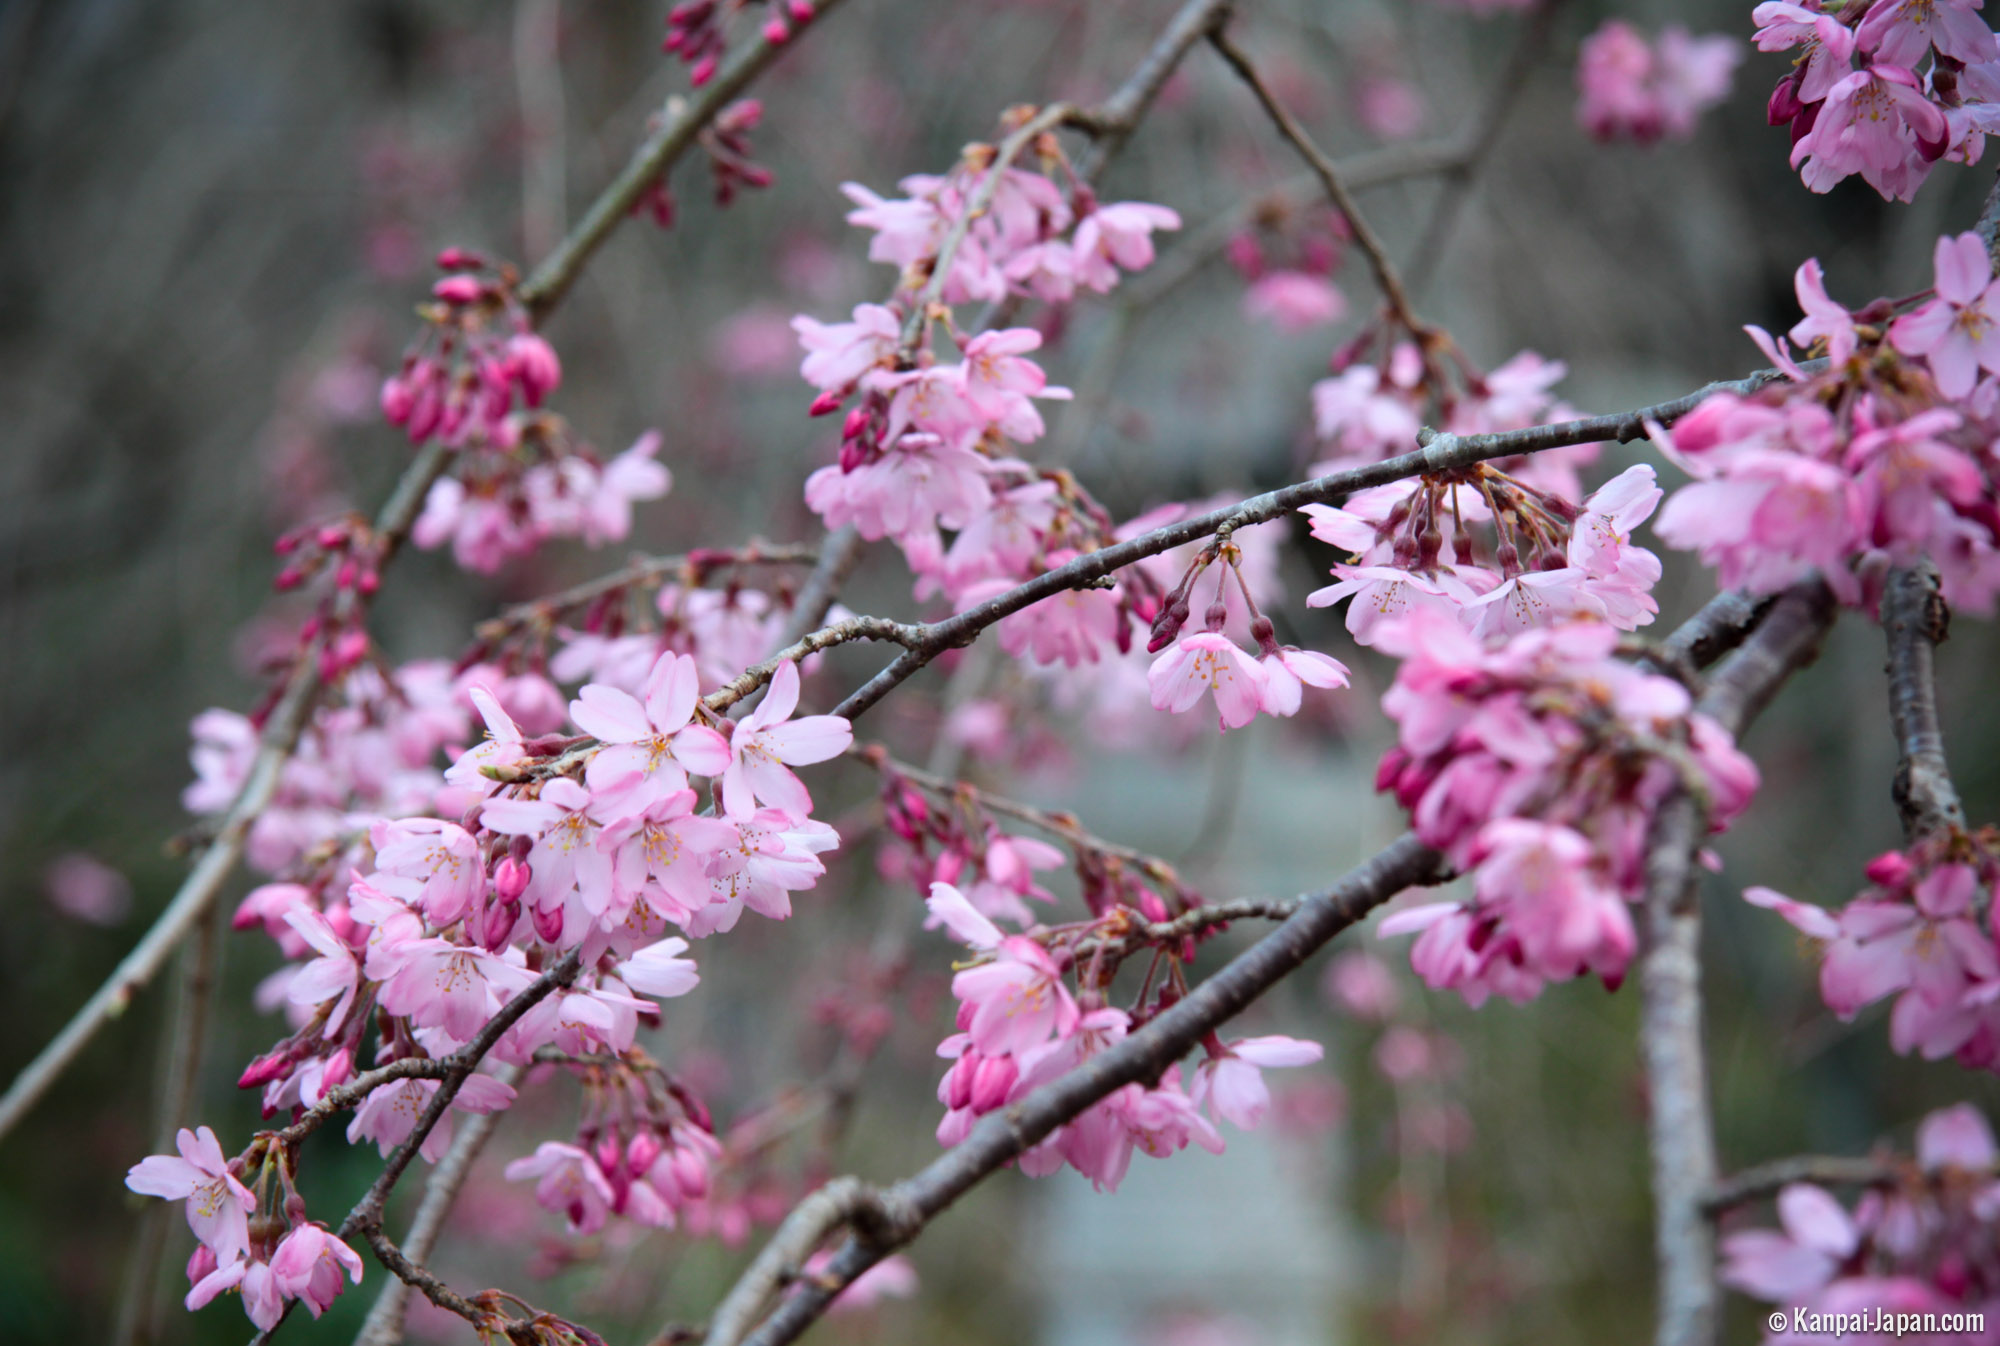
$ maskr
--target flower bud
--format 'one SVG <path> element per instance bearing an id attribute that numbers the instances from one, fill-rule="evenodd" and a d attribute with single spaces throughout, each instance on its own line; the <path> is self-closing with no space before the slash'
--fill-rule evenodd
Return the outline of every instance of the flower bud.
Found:
<path id="1" fill-rule="evenodd" d="M 1010 1054 L 985 1058 L 979 1063 L 970 1092 L 970 1103 L 973 1111 L 984 1114 L 1003 1106 L 1019 1075 L 1019 1067 Z"/>
<path id="2" fill-rule="evenodd" d="M 502 903 L 513 904 L 518 903 L 527 888 L 532 876 L 531 867 L 509 854 L 500 860 L 493 870 L 494 888 Z"/>
<path id="3" fill-rule="evenodd" d="M 472 304 L 480 298 L 483 287 L 477 279 L 470 276 L 458 275 L 438 280 L 433 287 L 433 297 L 445 302 L 455 304 Z"/>

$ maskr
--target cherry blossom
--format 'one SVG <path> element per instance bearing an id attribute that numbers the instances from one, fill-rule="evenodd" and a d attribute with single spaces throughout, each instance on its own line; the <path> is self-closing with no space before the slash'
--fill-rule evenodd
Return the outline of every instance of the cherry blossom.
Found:
<path id="1" fill-rule="evenodd" d="M 192 1132 L 182 1127 L 175 1138 L 180 1157 L 151 1155 L 130 1169 L 125 1185 L 139 1194 L 185 1201 L 188 1225 L 202 1245 L 211 1251 L 220 1265 L 228 1265 L 244 1255 L 250 1247 L 248 1217 L 257 1203 L 250 1192 L 228 1168 L 215 1133 L 205 1125 Z"/>
<path id="2" fill-rule="evenodd" d="M 805 787 L 787 767 L 823 762 L 844 753 L 853 740 L 848 721 L 836 716 L 813 716 L 791 719 L 799 701 L 800 679 L 796 664 L 784 660 L 774 673 L 764 699 L 751 714 L 735 724 L 729 739 L 729 764 L 720 773 L 723 803 L 730 817 L 743 818 L 753 815 L 759 802 L 778 808 L 796 821 L 804 821 L 812 811 L 812 800 Z"/>

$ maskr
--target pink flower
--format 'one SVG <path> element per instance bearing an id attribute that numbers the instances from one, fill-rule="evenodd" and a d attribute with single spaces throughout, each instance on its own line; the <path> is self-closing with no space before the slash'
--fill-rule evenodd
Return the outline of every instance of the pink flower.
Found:
<path id="1" fill-rule="evenodd" d="M 900 340 L 900 324 L 894 312 L 880 304 L 861 304 L 854 307 L 850 323 L 823 324 L 804 314 L 793 318 L 791 324 L 807 354 L 800 367 L 801 377 L 824 392 L 843 398 L 872 370 L 892 362 Z"/>
<path id="2" fill-rule="evenodd" d="M 1178 213 L 1164 206 L 1142 203 L 1120 203 L 1096 208 L 1077 225 L 1071 244 L 1076 283 L 1100 293 L 1107 293 L 1117 284 L 1119 267 L 1128 272 L 1143 269 L 1153 262 L 1155 254 L 1151 234 L 1156 230 L 1177 230 L 1182 226 Z"/>
<path id="3" fill-rule="evenodd" d="M 1950 133 L 1943 113 L 1922 94 L 1916 76 L 1903 66 L 1879 64 L 1844 77 L 1832 87 L 1812 126 L 1792 147 L 1791 162 L 1810 191 L 1825 192 L 1850 175 L 1858 172 L 1885 197 L 1908 201 L 1949 144 Z"/>
<path id="4" fill-rule="evenodd" d="M 509 1182 L 536 1178 L 536 1200 L 547 1210 L 562 1212 L 566 1216 L 571 1234 L 589 1235 L 602 1229 L 615 1202 L 615 1193 L 591 1154 L 573 1145 L 553 1141 L 541 1143 L 532 1155 L 510 1162 L 503 1173 Z"/>
<path id="5" fill-rule="evenodd" d="M 218 1263 L 225 1266 L 246 1254 L 249 1248 L 248 1214 L 256 1208 L 255 1197 L 229 1170 L 214 1132 L 204 1125 L 196 1131 L 178 1130 L 176 1142 L 180 1157 L 151 1155 L 129 1170 L 126 1184 L 133 1192 L 187 1202 L 186 1218 L 197 1239 L 214 1253 Z"/>
<path id="6" fill-rule="evenodd" d="M 1338 322 L 1345 313 L 1346 303 L 1340 291 L 1324 276 L 1293 270 L 1276 270 L 1263 275 L 1246 290 L 1243 301 L 1244 312 L 1250 319 L 1268 321 L 1282 332 L 1295 333 Z"/>
<path id="7" fill-rule="evenodd" d="M 1684 138 L 1691 134 L 1699 112 L 1727 97 L 1734 67 L 1742 58 L 1742 44 L 1735 39 L 1718 35 L 1694 39 L 1682 28 L 1670 26 L 1662 31 L 1655 49 L 1634 28 L 1621 20 L 1607 20 L 1581 46 L 1576 77 L 1580 95 L 1578 121 L 1598 140 L 1626 137 L 1644 143 L 1665 136 Z"/>
<path id="8" fill-rule="evenodd" d="M 1776 1204 L 1784 1232 L 1749 1230 L 1726 1235 L 1721 1241 L 1723 1264 L 1718 1273 L 1723 1282 L 1760 1299 L 1786 1304 L 1798 1303 L 1827 1283 L 1858 1246 L 1861 1237 L 1843 1207 L 1823 1189 L 1810 1184 L 1794 1183 L 1781 1190 Z"/>
<path id="9" fill-rule="evenodd" d="M 1007 438 L 1022 443 L 1039 438 L 1043 432 L 1043 421 L 1030 398 L 1065 400 L 1072 396 L 1069 389 L 1049 386 L 1042 367 L 1022 355 L 1042 346 L 1042 334 L 1030 327 L 983 331 L 965 344 L 961 378 L 964 400 Z"/>
<path id="10" fill-rule="evenodd" d="M 429 921 L 442 928 L 456 922 L 482 893 L 485 871 L 476 840 L 460 826 L 434 818 L 411 818 L 376 824 L 370 834 L 379 871 L 415 881 L 420 886 L 418 899 Z"/>
<path id="11" fill-rule="evenodd" d="M 733 820 L 736 841 L 717 852 L 709 867 L 710 902 L 682 923 L 688 935 L 699 937 L 732 929 L 745 906 L 770 919 L 783 920 L 791 915 L 790 892 L 811 889 L 826 869 L 817 856 L 838 846 L 839 836 L 831 826 L 811 820 L 797 820 L 782 809 L 766 808 Z"/>
<path id="12" fill-rule="evenodd" d="M 415 939 L 369 956 L 369 976 L 381 979 L 380 1002 L 391 1014 L 408 1015 L 418 1026 L 439 1027 L 460 1043 L 471 1040 L 507 999 L 530 984 L 535 976 L 522 966 L 478 947 L 463 947 L 439 938 Z"/>
<path id="13" fill-rule="evenodd" d="M 1296 714 L 1302 703 L 1303 685 L 1325 688 L 1347 687 L 1349 683 L 1349 671 L 1343 663 L 1325 654 L 1283 646 L 1266 654 L 1259 660 L 1265 679 L 1259 705 L 1266 714 L 1287 717 Z"/>
<path id="14" fill-rule="evenodd" d="M 960 890 L 948 883 L 933 882 L 926 903 L 931 916 L 925 926 L 942 925 L 955 937 L 978 951 L 997 949 L 1004 937 L 1001 931 L 989 918 L 970 903 Z"/>
<path id="15" fill-rule="evenodd" d="M 1970 394 L 1981 370 L 2000 374 L 2000 296 L 2000 281 L 1994 280 L 1986 245 L 1977 234 L 1968 232 L 1955 238 L 1940 237 L 1934 251 L 1936 297 L 1892 322 L 1889 333 L 1891 344 L 1904 354 L 1926 357 L 1941 393 L 1949 399 L 1963 399 Z"/>
<path id="16" fill-rule="evenodd" d="M 693 960 L 680 957 L 688 948 L 687 941 L 676 937 L 660 941 L 637 951 L 620 966 L 618 975 L 632 990 L 662 998 L 673 998 L 690 993 L 698 983 L 699 977 Z"/>
<path id="17" fill-rule="evenodd" d="M 321 914 L 301 906 L 286 911 L 285 920 L 321 957 L 303 967 L 287 986 L 286 997 L 293 1004 L 315 1006 L 337 996 L 339 1000 L 327 1017 L 322 1035 L 329 1041 L 337 1040 L 358 993 L 362 970 L 351 945 L 340 937 Z"/>
<path id="18" fill-rule="evenodd" d="M 791 717 L 799 701 L 800 677 L 796 664 L 788 660 L 779 664 L 763 700 L 753 712 L 735 724 L 728 743 L 730 759 L 722 775 L 722 797 L 726 812 L 737 819 L 754 815 L 758 801 L 774 806 L 801 823 L 811 815 L 812 801 L 807 789 L 787 767 L 820 763 L 844 753 L 852 742 L 852 729 L 844 718 L 833 716 L 809 716 L 792 722 Z"/>
<path id="19" fill-rule="evenodd" d="M 1855 351 L 1858 339 L 1852 313 L 1828 297 L 1821 268 L 1817 259 L 1809 259 L 1795 272 L 1795 292 L 1805 317 L 1790 329 L 1789 338 L 1803 349 L 1810 349 L 1813 342 L 1826 340 L 1828 357 L 1834 365 L 1843 364 Z"/>
<path id="20" fill-rule="evenodd" d="M 581 504 L 579 523 L 582 537 L 591 546 L 624 539 L 631 531 L 633 502 L 655 500 L 667 495 L 673 482 L 670 470 L 653 460 L 661 445 L 660 433 L 648 430 L 623 453 L 615 457 L 600 470 Z"/>
<path id="21" fill-rule="evenodd" d="M 74 851 L 58 856 L 43 871 L 44 886 L 52 903 L 65 914 L 94 925 L 113 926 L 123 920 L 129 909 L 132 895 L 130 883 L 121 872 L 84 853 Z"/>
<path id="22" fill-rule="evenodd" d="M 1798 70 L 1789 105 L 1820 103 L 1836 83 L 1850 72 L 1850 61 L 1855 45 L 1853 32 L 1836 17 L 1806 5 L 1780 0 L 1765 0 L 1754 8 L 1752 19 L 1759 27 L 1754 42 L 1760 51 L 1773 52 L 1804 46 L 1805 52 L 1795 59 Z M 1774 123 L 1781 124 L 1792 116 L 1789 110 L 1781 116 L 1774 114 Z M 1783 92 L 1789 81 L 1780 85 Z"/>
<path id="23" fill-rule="evenodd" d="M 1989 1125 L 1978 1109 L 1969 1103 L 1961 1103 L 1929 1114 L 1919 1126 L 1916 1138 L 1916 1152 L 1919 1163 L 1927 1173 L 1956 1168 L 1980 1174 L 1990 1174 L 2000 1153 Z"/>
<path id="24" fill-rule="evenodd" d="M 708 867 L 712 856 L 738 842 L 738 831 L 726 821 L 693 814 L 697 795 L 691 790 L 682 790 L 655 800 L 639 813 L 611 822 L 598 836 L 595 849 L 613 858 L 607 894 L 615 894 L 618 916 L 639 896 L 671 920 L 683 921 L 710 901 Z"/>
<path id="25" fill-rule="evenodd" d="M 592 761 L 587 775 L 594 789 L 602 789 L 634 773 L 652 778 L 655 788 L 666 793 L 686 787 L 684 769 L 706 776 L 720 775 L 727 764 L 727 745 L 718 731 L 692 722 L 699 698 L 699 671 L 689 655 L 668 652 L 660 655 L 647 679 L 643 702 L 616 688 L 595 684 L 585 685 L 569 709 L 576 726 L 606 745 Z"/>
<path id="26" fill-rule="evenodd" d="M 1278 1036 L 1268 1036 L 1225 1043 L 1223 1054 L 1207 1058 L 1195 1071 L 1190 1097 L 1197 1106 L 1207 1105 L 1217 1120 L 1227 1120 L 1243 1130 L 1256 1130 L 1269 1108 L 1271 1095 L 1260 1074 L 1263 1069 L 1299 1067 L 1320 1061 L 1324 1052 L 1320 1044 Z"/>
<path id="27" fill-rule="evenodd" d="M 912 538 L 935 530 L 940 525 L 962 529 L 988 509 L 992 496 L 987 478 L 991 462 L 977 453 L 933 435 L 905 435 L 886 448 L 880 457 L 846 472 L 838 464 L 820 468 L 807 477 L 805 501 L 831 529 L 851 524 L 866 538 Z"/>
<path id="28" fill-rule="evenodd" d="M 1253 720 L 1262 706 L 1268 682 L 1264 667 L 1221 632 L 1203 632 L 1184 636 L 1152 663 L 1147 677 L 1154 709 L 1179 713 L 1192 709 L 1204 693 L 1213 693 L 1221 731 L 1241 727 Z"/>
<path id="29" fill-rule="evenodd" d="M 989 1055 L 1016 1054 L 1041 1045 L 1053 1035 L 1067 1035 L 1077 1022 L 1078 1010 L 1062 981 L 1058 966 L 1041 945 L 1022 936 L 1008 936 L 996 947 L 994 959 L 959 972 L 952 981 L 952 994 L 972 1010 L 967 1029 L 974 1044 Z"/>
<path id="30" fill-rule="evenodd" d="M 365 1139 L 376 1141 L 383 1158 L 412 1134 L 415 1126 L 439 1086 L 437 1080 L 407 1079 L 395 1080 L 372 1091 L 357 1108 L 346 1133 L 350 1145 Z M 451 1142 L 453 1110 L 485 1114 L 506 1109 L 514 1099 L 514 1089 L 490 1076 L 475 1074 L 467 1078 L 418 1151 L 427 1162 L 436 1163 Z"/>
<path id="31" fill-rule="evenodd" d="M 297 1226 L 280 1242 L 269 1263 L 278 1291 L 286 1297 L 300 1299 L 314 1318 L 319 1317 L 343 1290 L 343 1273 L 356 1285 L 361 1284 L 363 1269 L 359 1255 L 317 1223 Z"/>
<path id="32" fill-rule="evenodd" d="M 1856 44 L 1878 62 L 1914 69 L 1933 48 L 1941 55 L 1971 66 L 2000 59 L 2000 48 L 1984 20 L 1977 16 L 1984 0 L 1880 0 L 1864 16 L 1855 31 Z"/>
<path id="33" fill-rule="evenodd" d="M 546 781 L 535 800 L 515 797 L 489 800 L 482 808 L 481 819 L 485 828 L 502 835 L 528 837 L 534 840 L 526 858 L 532 876 L 522 898 L 542 915 L 559 937 L 576 935 L 552 924 L 573 891 L 579 893 L 584 911 L 594 918 L 603 914 L 614 899 L 612 857 L 600 845 L 602 817 L 612 810 L 583 787 L 565 776 Z"/>
<path id="34" fill-rule="evenodd" d="M 484 796 L 498 787 L 498 783 L 481 774 L 485 768 L 505 769 L 518 763 L 526 757 L 522 732 L 488 688 L 476 686 L 469 689 L 468 695 L 481 716 L 488 733 L 486 740 L 463 753 L 445 773 L 446 782 Z"/>

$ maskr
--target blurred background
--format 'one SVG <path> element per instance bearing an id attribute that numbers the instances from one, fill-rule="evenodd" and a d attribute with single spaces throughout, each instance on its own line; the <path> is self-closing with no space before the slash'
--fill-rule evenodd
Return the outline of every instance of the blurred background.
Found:
<path id="1" fill-rule="evenodd" d="M 11 1077 L 87 997 L 174 891 L 190 717 L 255 703 L 277 531 L 380 498 L 411 452 L 373 409 L 444 244 L 538 258 L 616 170 L 685 71 L 659 52 L 664 2 L 3 0 L 0 19 L 0 667 L 0 1077 Z M 1325 954 L 1245 1022 L 1327 1042 L 1327 1062 L 1279 1081 L 1274 1121 L 1220 1158 L 1138 1159 L 1125 1190 L 1098 1196 L 1076 1174 L 990 1181 L 911 1251 L 921 1293 L 818 1328 L 825 1340 L 938 1343 L 1596 1342 L 1646 1333 L 1652 1271 L 1635 996 L 1581 981 L 1475 1014 L 1414 982 L 1399 941 L 1374 965 Z M 800 482 L 833 455 L 832 426 L 808 421 L 789 315 L 835 319 L 889 289 L 837 187 L 943 170 L 1010 105 L 1108 93 L 1174 12 L 1173 0 L 849 1 L 765 78 L 755 152 L 777 181 L 718 210 L 698 155 L 681 165 L 674 227 L 628 222 L 547 329 L 566 366 L 557 409 L 609 453 L 658 427 L 676 488 L 641 513 L 629 549 L 558 545 L 487 580 L 412 552 L 386 585 L 374 630 L 395 657 L 456 656 L 494 607 L 615 567 L 629 550 L 819 540 Z M 1559 393 L 1584 412 L 1623 410 L 1760 364 L 1740 325 L 1790 326 L 1792 269 L 1814 255 L 1849 303 L 1927 286 L 1933 239 L 1971 226 L 1990 175 L 1946 165 L 1910 206 L 1886 206 L 1856 179 L 1825 197 L 1802 188 L 1762 107 L 1784 61 L 1751 53 L 1692 141 L 1647 148 L 1592 143 L 1574 122 L 1576 44 L 1619 5 L 1564 4 L 1417 300 L 1487 369 L 1528 348 L 1570 366 Z M 1035 454 L 1071 466 L 1116 513 L 1293 481 L 1314 457 L 1308 389 L 1373 299 L 1358 257 L 1337 270 L 1350 318 L 1292 333 L 1245 314 L 1245 278 L 1201 238 L 1297 169 L 1213 53 L 1197 50 L 1103 183 L 1105 197 L 1171 204 L 1189 225 L 1160 250 L 1181 281 L 1079 303 L 1045 351 L 1051 378 L 1079 389 Z M 1996 1101 L 1989 1078 L 1891 1056 L 1880 1009 L 1844 1026 L 1827 1015 L 1789 927 L 1735 899 L 1753 881 L 1820 903 L 1847 899 L 1867 857 L 1898 842 L 1878 632 L 1852 619 L 1748 739 L 1766 783 L 1710 884 L 1707 962 L 1717 1123 L 1725 1169 L 1799 1151 L 1858 1152 L 1948 1100 Z M 767 1219 L 814 1173 L 899 1177 L 931 1159 L 951 946 L 920 931 L 915 891 L 879 875 L 873 776 L 844 764 L 821 776 L 846 846 L 789 924 L 755 923 L 705 952 L 701 993 L 676 1005 L 651 1049 L 703 1084 L 722 1124 L 769 1109 L 823 1074 L 847 1011 L 893 1012 L 844 1127 L 807 1115 L 746 1180 Z M 1011 758 L 974 751 L 964 769 L 986 786 L 1078 812 L 1096 834 L 1168 857 L 1211 896 L 1288 894 L 1323 884 L 1400 828 L 1394 806 L 1371 795 L 1384 669 L 1303 600 L 1334 556 L 1299 535 L 1284 557 L 1284 630 L 1355 665 L 1356 687 L 1219 741 L 1199 714 L 1153 723 L 1110 752 L 1053 711 L 1019 725 Z M 180 994 L 170 973 L 142 995 L 0 1150 L 0 1323 L 11 1341 L 240 1342 L 249 1330 L 233 1298 L 190 1317 L 176 1305 L 191 1241 L 174 1213 L 157 1286 L 130 1270 L 143 1207 L 121 1175 L 154 1146 L 161 1052 Z M 1519 16 L 1382 0 L 1272 0 L 1244 7 L 1236 31 L 1320 142 L 1344 156 L 1454 141 L 1480 120 L 1525 25 Z M 703 1318 L 749 1248 L 625 1228 L 579 1243 L 497 1169 L 570 1125 L 575 1091 L 553 1078 L 505 1118 L 436 1266 L 457 1287 L 505 1286 L 625 1342 Z M 278 957 L 264 938 L 228 935 L 195 1110 L 234 1150 L 258 1123 L 234 1076 L 283 1029 L 249 1000 Z M 1940 655 L 1951 754 L 1974 821 L 1995 817 L 2000 705 L 1987 695 L 1993 631 L 1966 619 Z M 861 727 L 911 761 L 931 758 L 954 686 L 1012 696 L 1020 674 L 998 662 L 928 674 Z M 1368 190 L 1363 205 L 1403 259 L 1439 207 L 1439 181 L 1417 176 Z M 344 1210 L 378 1164 L 327 1130 L 310 1151 L 308 1202 Z M 857 611 L 920 616 L 900 556 L 876 545 L 845 597 Z M 349 1341 L 383 1276 L 369 1280 L 292 1340 Z M 807 699 L 826 707 L 883 658 L 864 649 L 831 659 Z M 1748 3 L 1675 5 L 1677 22 L 1748 39 Z M 1662 624 L 1692 612 L 1710 581 L 1670 559 Z M 1267 210 L 1269 247 L 1311 236 L 1311 210 Z M 418 1339 L 471 1340 L 457 1320 L 419 1313 Z M 1748 1340 L 1754 1307 L 1735 1300 L 1732 1331 Z M 1614 447 L 1590 478 L 1637 459 Z"/>

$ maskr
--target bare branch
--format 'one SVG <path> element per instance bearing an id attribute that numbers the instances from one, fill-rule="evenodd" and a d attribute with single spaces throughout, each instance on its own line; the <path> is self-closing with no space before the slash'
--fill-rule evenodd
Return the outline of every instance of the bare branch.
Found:
<path id="1" fill-rule="evenodd" d="M 1655 816 L 1648 844 L 1644 909 L 1645 949 L 1641 965 L 1641 1052 L 1649 1089 L 1652 1172 L 1659 1271 L 1656 1346 L 1706 1346 L 1715 1339 L 1719 1296 L 1714 1274 L 1713 1236 L 1705 1204 L 1717 1182 L 1717 1162 L 1711 1121 L 1702 1026 L 1697 852 L 1707 832 L 1707 812 L 1700 801 L 1683 789 L 1667 799 Z M 1813 658 L 1837 611 L 1830 589 L 1818 578 L 1794 588 L 1772 604 L 1750 636 L 1716 672 L 1698 706 L 1733 734 L 1739 733 L 1795 670 Z"/>
<path id="2" fill-rule="evenodd" d="M 1745 1170 L 1717 1183 L 1702 1203 L 1709 1216 L 1719 1215 L 1734 1207 L 1775 1195 L 1787 1186 L 1800 1181 L 1825 1186 L 1876 1186 L 1894 1184 L 1903 1172 L 1890 1163 L 1875 1158 L 1807 1155 L 1780 1159 Z"/>
<path id="3" fill-rule="evenodd" d="M 856 1177 L 839 1177 L 815 1191 L 798 1204 L 738 1280 L 713 1314 L 705 1346 L 736 1346 L 766 1309 L 771 1299 L 798 1277 L 801 1266 L 829 1235 L 851 1225 L 872 1241 L 895 1237 L 884 1212 L 880 1194 Z"/>
<path id="4" fill-rule="evenodd" d="M 1950 614 L 1940 594 L 1938 571 L 1929 561 L 1895 569 L 1889 574 L 1878 614 L 1887 639 L 1890 711 L 1898 750 L 1898 763 L 1892 789 L 1908 843 L 1942 829 L 1963 829 L 1967 820 L 1946 759 L 1935 684 L 1935 648 L 1948 634 Z"/>

